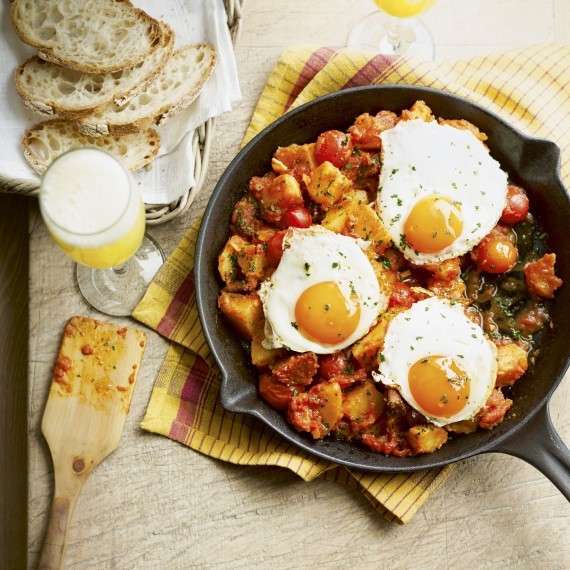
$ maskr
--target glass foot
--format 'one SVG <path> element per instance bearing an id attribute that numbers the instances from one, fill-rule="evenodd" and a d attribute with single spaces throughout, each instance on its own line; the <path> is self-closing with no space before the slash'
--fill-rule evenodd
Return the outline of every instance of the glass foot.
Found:
<path id="1" fill-rule="evenodd" d="M 120 267 L 108 269 L 95 269 L 78 264 L 76 266 L 76 277 L 79 289 L 86 302 L 98 311 L 111 316 L 129 316 L 144 294 L 153 277 L 164 262 L 165 256 L 159 245 L 150 236 L 145 235 L 142 244 L 133 257 Z"/>
<path id="2" fill-rule="evenodd" d="M 349 47 L 370 49 L 383 55 L 394 56 L 394 55 L 407 56 L 418 59 L 430 61 L 435 60 L 435 46 L 432 35 L 424 24 L 418 19 L 399 19 L 391 17 L 379 11 L 375 11 L 367 16 L 353 28 L 348 37 L 347 43 Z M 390 41 L 397 30 L 398 42 Z"/>

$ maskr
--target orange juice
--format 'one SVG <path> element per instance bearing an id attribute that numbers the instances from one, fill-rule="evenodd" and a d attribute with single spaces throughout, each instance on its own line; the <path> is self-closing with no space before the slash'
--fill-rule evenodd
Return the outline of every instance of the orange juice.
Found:
<path id="1" fill-rule="evenodd" d="M 378 7 L 394 17 L 407 18 L 419 15 L 434 4 L 435 0 L 374 0 Z"/>
<path id="2" fill-rule="evenodd" d="M 69 151 L 54 161 L 45 174 L 40 188 L 40 207 L 49 232 L 54 240 L 66 254 L 79 263 L 94 268 L 109 268 L 121 265 L 134 255 L 140 246 L 144 235 L 145 221 L 143 201 L 128 172 L 114 157 L 100 150 L 88 148 Z"/>

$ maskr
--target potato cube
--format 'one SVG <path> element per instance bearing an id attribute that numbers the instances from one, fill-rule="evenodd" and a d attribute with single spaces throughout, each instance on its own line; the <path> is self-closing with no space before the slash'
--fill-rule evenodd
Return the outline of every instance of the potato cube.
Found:
<path id="1" fill-rule="evenodd" d="M 237 253 L 249 243 L 238 235 L 234 235 L 230 237 L 219 256 L 218 261 L 218 271 L 223 281 L 227 284 L 235 281 L 238 277 L 238 271 L 239 269 Z"/>
<path id="2" fill-rule="evenodd" d="M 443 446 L 446 442 L 448 438 L 448 434 L 445 429 L 431 425 L 420 425 L 410 428 L 406 434 L 406 438 L 413 451 L 417 454 L 421 454 L 432 453 Z"/>
<path id="3" fill-rule="evenodd" d="M 270 365 L 285 354 L 283 349 L 267 349 L 262 346 L 263 334 L 255 333 L 251 343 L 251 348 L 250 352 L 253 365 L 259 367 L 265 367 Z"/>
<path id="4" fill-rule="evenodd" d="M 309 195 L 315 202 L 319 204 L 326 210 L 330 209 L 334 204 L 340 200 L 342 196 L 352 188 L 352 183 L 338 168 L 326 160 L 316 168 L 311 176 L 305 176 L 305 181 Z"/>
<path id="5" fill-rule="evenodd" d="M 324 382 L 318 384 L 311 388 L 310 393 L 318 398 L 318 407 L 319 413 L 325 428 L 329 431 L 334 429 L 342 418 L 343 414 L 342 398 L 342 394 L 340 386 L 337 382 Z"/>
<path id="6" fill-rule="evenodd" d="M 276 152 L 272 160 L 272 169 L 278 174 L 283 174 L 287 173 L 293 175 L 300 183 L 304 175 L 309 175 L 317 166 L 316 160 L 314 154 L 315 143 L 301 145 L 295 144 L 284 147 L 279 147 Z"/>
<path id="7" fill-rule="evenodd" d="M 264 278 L 266 270 L 269 264 L 266 252 L 266 248 L 261 244 L 252 244 L 242 247 L 237 253 L 237 261 L 240 268 L 246 278 L 250 278 L 256 280 L 260 280 Z"/>
<path id="8" fill-rule="evenodd" d="M 431 110 L 424 101 L 418 99 L 412 106 L 409 110 L 403 110 L 401 114 L 402 120 L 408 120 L 419 119 L 428 122 L 435 120 L 433 114 Z"/>
<path id="9" fill-rule="evenodd" d="M 353 203 L 350 207 L 347 224 L 345 230 L 349 235 L 371 241 L 379 252 L 387 248 L 391 243 L 390 237 L 375 210 L 369 204 L 357 204 Z"/>
<path id="10" fill-rule="evenodd" d="M 263 324 L 264 317 L 261 302 L 257 294 L 244 294 L 222 291 L 219 296 L 218 301 L 218 306 L 221 311 L 228 319 L 242 337 L 250 341 Z"/>
<path id="11" fill-rule="evenodd" d="M 371 381 L 367 381 L 354 388 L 344 396 L 343 409 L 345 415 L 356 427 L 365 428 L 375 423 L 380 417 L 384 408 L 384 400 L 382 394 L 379 392 Z"/>
<path id="12" fill-rule="evenodd" d="M 497 347 L 497 373 L 496 386 L 499 387 L 512 385 L 528 370 L 528 356 L 525 350 L 515 343 L 509 343 Z"/>
<path id="13" fill-rule="evenodd" d="M 399 311 L 391 310 L 382 314 L 374 327 L 361 339 L 352 346 L 352 355 L 361 367 L 371 369 L 377 367 L 379 353 L 381 352 L 389 323 Z"/>

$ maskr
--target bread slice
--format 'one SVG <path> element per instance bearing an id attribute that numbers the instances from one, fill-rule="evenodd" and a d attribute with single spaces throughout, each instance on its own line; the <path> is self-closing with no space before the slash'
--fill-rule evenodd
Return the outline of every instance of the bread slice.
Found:
<path id="1" fill-rule="evenodd" d="M 132 68 L 113 73 L 97 74 L 90 74 L 70 69 L 48 62 L 37 57 L 32 57 L 18 67 L 15 73 L 15 86 L 24 103 L 29 109 L 46 117 L 72 118 L 91 113 L 97 108 L 114 101 L 122 105 L 138 92 L 142 91 L 162 69 L 171 53 L 174 45 L 174 33 L 167 25 L 161 22 L 162 33 L 160 46 L 143 62 Z"/>
<path id="2" fill-rule="evenodd" d="M 136 132 L 152 124 L 161 125 L 171 116 L 190 105 L 196 98 L 215 67 L 216 55 L 214 48 L 208 44 L 191 44 L 176 50 L 167 62 L 161 72 L 147 87 L 144 92 L 138 94 L 125 105 L 108 105 L 97 110 L 92 114 L 78 119 L 79 130 L 93 137 L 110 133 L 123 133 Z"/>
<path id="3" fill-rule="evenodd" d="M 39 57 L 48 61 L 87 73 L 111 73 L 136 66 L 151 55 L 158 47 L 160 43 L 161 28 L 158 22 L 143 11 L 134 7 L 129 0 L 12 0 L 11 11 L 12 20 L 17 33 L 24 42 L 37 48 Z"/>
<path id="4" fill-rule="evenodd" d="M 76 148 L 93 147 L 106 151 L 121 160 L 129 170 L 137 170 L 152 162 L 158 153 L 160 145 L 160 137 L 154 129 L 150 128 L 140 133 L 120 136 L 110 135 L 93 138 L 80 133 L 72 123 L 57 119 L 39 123 L 26 132 L 22 141 L 24 155 L 29 164 L 38 174 L 42 174 L 55 158 L 68 151 Z"/>

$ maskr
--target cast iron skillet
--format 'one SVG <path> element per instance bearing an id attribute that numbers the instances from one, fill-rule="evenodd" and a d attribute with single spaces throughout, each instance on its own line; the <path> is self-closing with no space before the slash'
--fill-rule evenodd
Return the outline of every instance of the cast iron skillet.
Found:
<path id="1" fill-rule="evenodd" d="M 325 96 L 291 111 L 258 134 L 233 160 L 218 182 L 206 210 L 197 243 L 195 270 L 196 294 L 199 313 L 206 338 L 221 371 L 221 402 L 225 409 L 254 416 L 269 425 L 283 437 L 303 450 L 326 460 L 358 469 L 379 472 L 408 472 L 441 466 L 482 453 L 503 452 L 522 458 L 544 473 L 570 499 L 570 453 L 553 428 L 547 408 L 548 400 L 563 377 L 570 361 L 570 341 L 568 334 L 570 319 L 570 241 L 567 237 L 570 217 L 570 199 L 560 179 L 560 150 L 553 142 L 526 137 L 496 115 L 464 99 L 437 90 L 403 85 L 383 85 L 348 89 Z M 468 119 L 489 135 L 491 152 L 513 179 L 529 190 L 532 211 L 538 214 L 550 237 L 549 246 L 557 255 L 557 272 L 566 283 L 558 292 L 552 308 L 553 328 L 547 333 L 536 365 L 513 388 L 514 407 L 503 423 L 491 431 L 482 431 L 454 438 L 436 453 L 408 458 L 397 458 L 371 453 L 353 444 L 337 441 L 313 441 L 290 426 L 281 415 L 259 398 L 256 389 L 256 375 L 246 352 L 232 329 L 219 314 L 216 303 L 221 284 L 217 276 L 217 257 L 229 235 L 229 222 L 233 206 L 246 189 L 250 178 L 270 170 L 270 160 L 277 146 L 314 141 L 323 130 L 347 128 L 358 114 L 386 109 L 398 112 L 422 98 L 439 117 Z"/>

